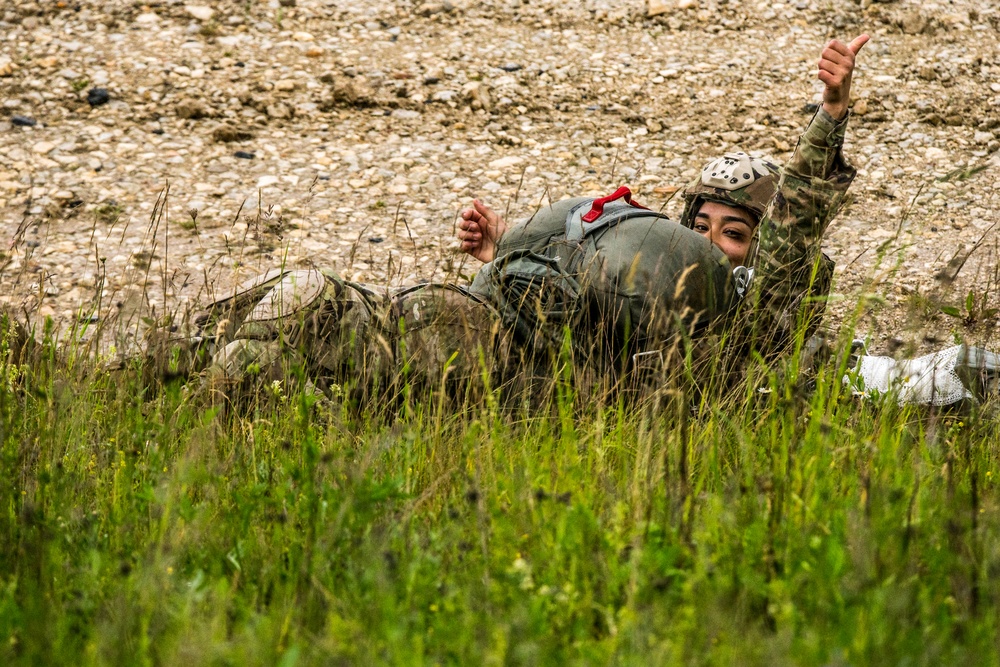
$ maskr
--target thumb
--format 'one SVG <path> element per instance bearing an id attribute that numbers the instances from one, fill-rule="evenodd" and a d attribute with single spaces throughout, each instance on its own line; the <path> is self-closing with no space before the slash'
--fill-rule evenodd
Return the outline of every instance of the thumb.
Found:
<path id="1" fill-rule="evenodd" d="M 869 35 L 863 34 L 856 38 L 850 43 L 848 47 L 852 54 L 856 55 L 861 49 L 870 39 Z"/>
<path id="2" fill-rule="evenodd" d="M 481 201 L 477 199 L 473 201 L 473 205 L 476 211 L 488 221 L 492 222 L 491 217 L 493 210 L 481 202 Z"/>

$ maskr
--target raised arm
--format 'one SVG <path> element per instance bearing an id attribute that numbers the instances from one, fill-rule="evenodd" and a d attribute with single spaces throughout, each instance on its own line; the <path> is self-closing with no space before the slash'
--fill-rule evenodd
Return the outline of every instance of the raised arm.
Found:
<path id="1" fill-rule="evenodd" d="M 857 54 L 870 37 L 862 34 L 848 45 L 833 39 L 824 48 L 819 61 L 817 78 L 824 84 L 823 103 L 801 137 L 791 158 L 786 165 L 774 201 L 760 228 L 760 249 L 754 286 L 758 311 L 766 317 L 758 318 L 759 332 L 770 331 L 770 336 L 786 339 L 794 332 L 800 316 L 810 317 L 815 325 L 824 308 L 832 277 L 832 262 L 821 254 L 820 245 L 829 223 L 838 210 L 857 171 L 843 157 L 842 150 L 848 118 L 848 104 Z M 799 309 L 805 299 L 813 302 L 805 311 Z"/>

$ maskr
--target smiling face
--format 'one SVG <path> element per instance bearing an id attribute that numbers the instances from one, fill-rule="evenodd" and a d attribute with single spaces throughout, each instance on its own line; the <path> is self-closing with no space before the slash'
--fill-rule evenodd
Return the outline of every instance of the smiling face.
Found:
<path id="1" fill-rule="evenodd" d="M 746 209 L 734 207 L 715 201 L 704 201 L 695 215 L 692 226 L 693 230 L 706 237 L 726 255 L 734 268 L 745 263 L 751 245 L 755 223 L 754 219 Z"/>

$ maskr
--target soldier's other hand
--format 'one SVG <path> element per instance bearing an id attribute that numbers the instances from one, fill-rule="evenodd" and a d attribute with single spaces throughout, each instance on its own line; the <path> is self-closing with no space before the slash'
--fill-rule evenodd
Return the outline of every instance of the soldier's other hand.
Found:
<path id="1" fill-rule="evenodd" d="M 818 65 L 818 77 L 825 85 L 823 96 L 823 108 L 834 118 L 840 121 L 846 114 L 848 109 L 852 79 L 857 54 L 870 38 L 867 34 L 862 34 L 847 45 L 838 40 L 831 40 L 823 49 Z"/>
<path id="2" fill-rule="evenodd" d="M 493 260 L 495 255 L 496 243 L 506 230 L 506 224 L 501 216 L 478 200 L 474 200 L 472 208 L 462 210 L 458 226 L 457 236 L 461 242 L 461 250 L 485 263 Z"/>

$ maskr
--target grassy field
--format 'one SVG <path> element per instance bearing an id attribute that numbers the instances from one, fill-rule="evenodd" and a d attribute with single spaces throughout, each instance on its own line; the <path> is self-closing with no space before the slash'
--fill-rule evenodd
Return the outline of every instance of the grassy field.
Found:
<path id="1" fill-rule="evenodd" d="M 811 395 L 775 382 L 769 395 L 748 390 L 742 400 L 675 403 L 683 409 L 617 404 L 582 407 L 567 388 L 543 416 L 502 409 L 491 402 L 455 413 L 415 401 L 390 420 L 375 420 L 353 411 L 323 417 L 304 395 L 274 395 L 242 415 L 217 409 L 183 383 L 146 387 L 136 373 L 84 371 L 47 359 L 30 369 L 4 366 L 0 406 L 0 664 L 628 664 L 997 665 L 1000 594 L 1000 500 L 996 482 L 1000 422 L 989 414 L 943 414 L 859 401 L 843 389 L 836 372 L 821 375 Z"/>

